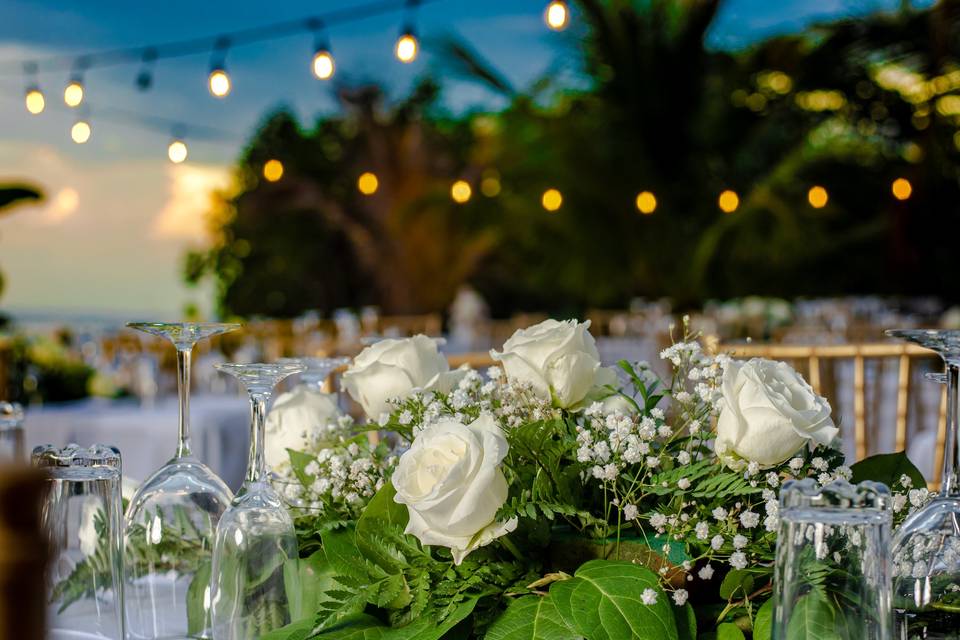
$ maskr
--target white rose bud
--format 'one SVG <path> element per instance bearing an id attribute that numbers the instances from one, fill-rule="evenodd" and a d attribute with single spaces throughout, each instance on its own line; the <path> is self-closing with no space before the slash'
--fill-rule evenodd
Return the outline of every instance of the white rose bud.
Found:
<path id="1" fill-rule="evenodd" d="M 265 458 L 269 467 L 276 469 L 289 461 L 287 449 L 302 451 L 308 449 L 311 444 L 322 440 L 329 425 L 338 425 L 341 416 L 335 396 L 311 390 L 303 386 L 298 386 L 291 391 L 281 394 L 274 402 L 267 416 L 265 428 L 268 434 L 265 447 Z"/>
<path id="2" fill-rule="evenodd" d="M 731 361 L 725 370 L 722 385 L 724 404 L 718 420 L 716 443 L 717 454 L 731 467 L 742 468 L 746 462 L 755 462 L 763 466 L 772 466 L 788 460 L 807 443 L 828 445 L 839 432 L 831 417 L 832 410 L 826 399 L 817 395 L 806 381 L 791 367 L 785 363 L 761 359 L 753 359 L 747 362 Z"/>
<path id="3" fill-rule="evenodd" d="M 587 331 L 591 322 L 561 321 L 550 319 L 526 329 L 519 330 L 504 344 L 502 352 L 491 351 L 491 356 L 502 363 L 508 378 L 530 384 L 541 397 L 549 399 L 562 408 L 568 408 L 584 400 L 597 383 L 597 377 L 600 370 L 600 359 L 593 336 Z M 606 375 L 604 381 L 610 380 Z"/>
<path id="4" fill-rule="evenodd" d="M 515 529 L 517 525 L 517 518 L 497 523 L 494 516 L 507 499 L 508 486 L 500 465 L 508 451 L 508 443 L 492 415 L 485 413 L 469 425 L 449 419 L 433 424 L 419 433 L 409 449 L 401 455 L 392 479 L 396 492 L 395 501 L 408 506 L 409 521 L 405 532 L 418 538 L 422 544 L 443 546 L 449 548 L 457 565 L 472 551 Z"/>
<path id="5" fill-rule="evenodd" d="M 423 335 L 418 335 L 411 338 L 382 340 L 364 349 L 356 358 L 342 378 L 343 387 L 363 408 L 369 419 L 376 420 L 382 414 L 391 412 L 394 407 L 387 401 L 397 398 L 403 399 L 418 391 L 429 391 L 450 392 L 467 372 L 450 370 L 446 358 L 439 352 L 436 341 Z"/>

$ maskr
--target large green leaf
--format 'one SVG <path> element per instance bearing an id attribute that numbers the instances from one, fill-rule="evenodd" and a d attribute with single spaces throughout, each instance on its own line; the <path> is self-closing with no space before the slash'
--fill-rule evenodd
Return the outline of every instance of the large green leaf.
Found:
<path id="1" fill-rule="evenodd" d="M 678 633 L 679 640 L 697 640 L 697 627 L 695 611 L 688 602 L 681 607 L 672 607 L 673 610 Z"/>
<path id="2" fill-rule="evenodd" d="M 358 547 L 352 527 L 341 530 L 329 530 L 321 533 L 324 554 L 336 575 L 350 576 L 365 581 L 369 579 L 368 574 L 364 567 L 365 560 Z"/>
<path id="3" fill-rule="evenodd" d="M 737 592 L 741 592 L 743 597 L 750 594 L 753 588 L 754 580 L 753 576 L 748 570 L 739 570 L 735 569 L 730 571 L 724 578 L 719 589 L 719 596 L 725 600 L 731 599 Z"/>
<path id="4" fill-rule="evenodd" d="M 325 599 L 324 592 L 337 588 L 334 579 L 335 572 L 331 563 L 327 561 L 325 553 L 321 550 L 316 552 L 309 557 L 299 560 L 298 567 L 298 583 L 300 615 L 295 615 L 293 619 L 298 620 L 302 617 L 310 616 L 317 611 L 321 602 Z"/>
<path id="5" fill-rule="evenodd" d="M 814 590 L 799 598 L 792 611 L 787 626 L 787 640 L 808 640 L 814 638 L 818 640 L 841 640 L 835 629 L 835 612 L 821 591 Z"/>
<path id="6" fill-rule="evenodd" d="M 718 626 L 716 636 L 717 640 L 746 640 L 742 630 L 734 624 L 730 623 L 723 623 Z M 811 640 L 814 638 L 812 635 Z"/>
<path id="7" fill-rule="evenodd" d="M 867 480 L 884 483 L 889 487 L 893 487 L 902 475 L 907 475 L 912 480 L 914 488 L 926 487 L 926 481 L 921 473 L 914 464 L 910 461 L 905 452 L 873 455 L 850 466 L 853 473 L 851 481 L 857 483 Z"/>
<path id="8" fill-rule="evenodd" d="M 584 564 L 577 570 L 574 578 L 554 583 L 550 589 L 550 595 L 562 619 L 569 627 L 589 640 L 619 640 L 625 638 L 637 640 L 678 640 L 678 634 L 669 599 L 661 588 L 656 575 L 647 568 L 624 561 L 594 560 Z M 644 604 L 640 596 L 648 588 L 656 593 L 656 603 L 651 605 Z"/>
<path id="9" fill-rule="evenodd" d="M 772 631 L 772 619 L 774 607 L 774 598 L 770 598 L 761 606 L 755 618 L 753 636 L 753 640 L 770 640 Z"/>
<path id="10" fill-rule="evenodd" d="M 192 578 L 186 594 L 188 634 L 199 634 L 205 627 L 207 623 L 207 609 L 206 605 L 209 601 L 209 593 L 211 573 L 211 565 L 210 561 L 204 561 Z"/>
<path id="11" fill-rule="evenodd" d="M 438 624 L 434 618 L 424 617 L 404 627 L 390 628 L 375 617 L 361 613 L 350 615 L 311 638 L 317 640 L 438 640 L 460 622 L 470 615 L 476 605 L 477 599 L 472 598 L 458 605 L 443 622 Z M 289 640 L 284 636 L 276 636 L 268 640 Z"/>
<path id="12" fill-rule="evenodd" d="M 484 636 L 485 640 L 578 640 L 582 637 L 571 630 L 564 624 L 551 597 L 531 595 L 522 597 L 511 602 L 506 611 L 493 623 Z"/>

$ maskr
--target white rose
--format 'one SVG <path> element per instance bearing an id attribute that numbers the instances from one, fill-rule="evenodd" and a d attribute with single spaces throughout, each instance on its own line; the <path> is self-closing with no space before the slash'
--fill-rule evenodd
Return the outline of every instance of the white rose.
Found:
<path id="1" fill-rule="evenodd" d="M 485 413 L 469 425 L 450 419 L 430 425 L 418 434 L 410 448 L 402 454 L 392 478 L 396 491 L 395 502 L 407 505 L 410 518 L 405 532 L 415 536 L 425 545 L 437 545 L 449 548 L 457 565 L 472 551 L 515 529 L 517 525 L 517 518 L 497 523 L 494 516 L 507 499 L 508 486 L 500 465 L 508 450 L 508 443 L 492 415 Z"/>
<path id="2" fill-rule="evenodd" d="M 447 392 L 453 389 L 466 372 L 458 370 L 450 371 L 446 358 L 439 352 L 436 341 L 423 335 L 418 335 L 411 338 L 382 340 L 361 351 L 342 378 L 343 387 L 363 408 L 369 419 L 376 420 L 383 414 L 391 412 L 393 408 L 388 401 L 397 398 L 404 398 L 417 391 L 434 391 Z"/>
<path id="3" fill-rule="evenodd" d="M 281 394 L 274 402 L 266 419 L 266 429 L 265 456 L 267 464 L 274 469 L 280 468 L 289 461 L 287 449 L 302 451 L 307 449 L 313 444 L 324 439 L 331 429 L 336 427 L 340 412 L 334 395 L 311 390 L 303 386 L 298 386 L 291 391 Z"/>
<path id="4" fill-rule="evenodd" d="M 785 363 L 761 359 L 753 359 L 747 362 L 731 361 L 725 370 L 722 385 L 724 403 L 718 420 L 716 443 L 717 454 L 733 467 L 742 466 L 743 461 L 756 462 L 766 467 L 784 462 L 808 443 L 829 444 L 839 432 L 831 417 L 831 407 L 823 397 L 818 396 L 798 372 Z"/>
<path id="5" fill-rule="evenodd" d="M 600 366 L 600 359 L 593 336 L 588 332 L 590 322 L 579 323 L 575 320 L 561 321 L 550 319 L 526 329 L 518 330 L 504 345 L 502 354 L 491 350 L 491 356 L 502 363 L 508 378 L 531 384 L 534 390 L 543 397 L 552 400 L 558 406 L 564 408 L 571 407 L 584 399 L 594 386 Z"/>

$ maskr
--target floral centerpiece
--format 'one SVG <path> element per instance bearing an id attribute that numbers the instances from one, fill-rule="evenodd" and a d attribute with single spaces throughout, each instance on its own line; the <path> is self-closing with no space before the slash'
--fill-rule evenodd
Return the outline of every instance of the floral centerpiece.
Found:
<path id="1" fill-rule="evenodd" d="M 789 479 L 810 478 L 823 485 L 838 479 L 886 481 L 892 488 L 897 519 L 927 499 L 922 477 L 902 454 L 878 456 L 848 467 L 836 445 L 838 432 L 829 406 L 789 365 L 759 359 L 743 362 L 705 352 L 689 332 L 659 355 L 671 372 L 661 377 L 646 363 L 620 362 L 617 368 L 603 368 L 588 323 L 547 321 L 516 333 L 493 357 L 499 364 L 483 374 L 469 369 L 450 371 L 435 342 L 425 337 L 382 341 L 364 351 L 343 377 L 344 387 L 369 415 L 368 429 L 384 435 L 376 445 L 348 421 L 331 419 L 326 429 L 342 425 L 336 443 L 291 450 L 287 496 L 299 509 L 303 618 L 264 637 L 272 639 L 357 638 L 620 639 L 769 638 L 771 585 L 778 518 L 778 488 Z"/>

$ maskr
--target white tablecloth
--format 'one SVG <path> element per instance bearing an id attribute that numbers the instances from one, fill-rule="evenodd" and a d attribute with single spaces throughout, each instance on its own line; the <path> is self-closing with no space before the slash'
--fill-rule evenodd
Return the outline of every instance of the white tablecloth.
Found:
<path id="1" fill-rule="evenodd" d="M 142 407 L 136 400 L 118 400 L 93 399 L 27 409 L 25 420 L 25 438 L 28 452 L 37 445 L 50 444 L 61 446 L 71 443 L 87 446 L 98 442 L 120 448 L 124 475 L 138 481 L 143 480 L 172 457 L 176 449 L 178 408 L 175 397 L 159 400 L 153 407 Z M 191 398 L 192 451 L 195 456 L 208 465 L 235 491 L 241 485 L 246 464 L 249 441 L 249 405 L 246 396 L 234 395 L 222 396 L 198 395 Z"/>

